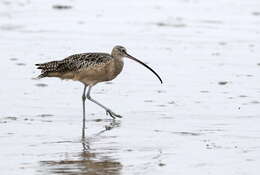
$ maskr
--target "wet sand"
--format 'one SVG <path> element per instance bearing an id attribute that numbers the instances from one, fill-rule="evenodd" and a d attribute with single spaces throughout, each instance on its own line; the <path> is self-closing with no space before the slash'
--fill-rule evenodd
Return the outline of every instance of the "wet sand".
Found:
<path id="1" fill-rule="evenodd" d="M 260 2 L 253 0 L 246 1 L 238 0 L 219 1 L 193 0 L 158 1 L 152 0 L 122 2 L 118 0 L 104 1 L 98 0 L 89 4 L 84 1 L 33 1 L 25 0 L 9 1 L 0 1 L 0 54 L 1 58 L 0 115 L 0 174 L 64 174 L 68 175 L 79 174 L 123 174 L 168 174 L 179 174 L 183 175 L 198 174 L 211 174 L 258 175 L 260 158 L 260 38 Z M 123 116 L 121 120 L 112 121 L 101 108 L 89 102 L 86 103 L 87 120 L 86 141 L 81 143 L 82 110 L 81 105 L 81 95 L 84 88 L 80 83 L 55 79 L 32 80 L 40 73 L 33 64 L 63 58 L 74 53 L 93 52 L 93 51 L 110 52 L 113 46 L 119 44 L 125 46 L 129 53 L 147 63 L 159 73 L 164 81 L 162 85 L 151 73 L 132 61 L 126 59 L 123 72 L 113 82 L 99 84 L 93 88 L 92 96 Z"/>

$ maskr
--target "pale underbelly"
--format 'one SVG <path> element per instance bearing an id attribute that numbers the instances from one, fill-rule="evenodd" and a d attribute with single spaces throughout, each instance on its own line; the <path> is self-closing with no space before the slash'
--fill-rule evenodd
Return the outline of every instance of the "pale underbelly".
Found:
<path id="1" fill-rule="evenodd" d="M 75 73 L 73 80 L 79 81 L 85 84 L 92 85 L 96 84 L 100 82 L 110 81 L 117 77 L 120 72 L 121 72 L 123 67 L 122 67 L 119 69 L 114 69 L 110 67 L 110 69 L 107 68 L 103 69 L 90 69 L 81 71 L 77 73 Z"/>

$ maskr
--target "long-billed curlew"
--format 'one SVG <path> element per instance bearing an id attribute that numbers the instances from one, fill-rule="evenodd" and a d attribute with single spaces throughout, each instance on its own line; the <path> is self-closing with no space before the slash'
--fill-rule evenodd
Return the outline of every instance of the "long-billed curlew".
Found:
<path id="1" fill-rule="evenodd" d="M 95 103 L 104 109 L 105 109 L 106 113 L 110 115 L 114 120 L 116 117 L 121 118 L 121 116 L 115 113 L 111 110 L 92 98 L 90 95 L 91 90 L 93 86 L 100 82 L 108 81 L 112 80 L 122 71 L 124 63 L 122 58 L 126 57 L 131 59 L 141 64 L 147 68 L 155 74 L 162 84 L 160 76 L 151 68 L 145 64 L 141 61 L 135 58 L 127 53 L 125 48 L 121 46 L 115 46 L 113 49 L 111 54 L 105 53 L 84 53 L 72 55 L 62 60 L 58 61 L 53 61 L 36 65 L 38 69 L 41 69 L 41 73 L 37 78 L 52 77 L 57 77 L 63 79 L 69 79 L 79 81 L 84 84 L 84 88 L 82 97 L 83 105 L 83 120 L 82 137 L 85 138 L 85 102 L 86 98 Z M 86 92 L 87 87 L 89 87 L 87 93 Z"/>

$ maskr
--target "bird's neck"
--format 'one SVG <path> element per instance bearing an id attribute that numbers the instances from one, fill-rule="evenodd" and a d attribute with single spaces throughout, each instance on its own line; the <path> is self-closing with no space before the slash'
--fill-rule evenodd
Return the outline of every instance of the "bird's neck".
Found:
<path id="1" fill-rule="evenodd" d="M 124 64 L 123 57 L 115 57 L 114 60 L 115 66 L 119 66 L 120 67 Z"/>
<path id="2" fill-rule="evenodd" d="M 124 65 L 123 58 L 123 57 L 119 58 L 114 58 L 114 76 L 117 76 L 122 70 Z"/>

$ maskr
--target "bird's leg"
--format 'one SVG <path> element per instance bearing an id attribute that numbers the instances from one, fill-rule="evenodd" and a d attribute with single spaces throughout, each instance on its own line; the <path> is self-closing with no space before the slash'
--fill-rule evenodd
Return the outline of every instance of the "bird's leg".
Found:
<path id="1" fill-rule="evenodd" d="M 92 86 L 89 86 L 88 92 L 87 93 L 87 97 L 88 99 L 101 107 L 106 110 L 106 114 L 109 114 L 111 118 L 112 117 L 114 120 L 115 118 L 116 117 L 121 118 L 123 117 L 115 113 L 110 109 L 106 107 L 97 101 L 93 99 L 90 95 L 90 93 Z"/>
<path id="2" fill-rule="evenodd" d="M 84 84 L 84 88 L 82 97 L 83 111 L 83 119 L 82 134 L 82 139 L 86 138 L 85 137 L 85 108 L 86 94 L 86 90 L 87 86 L 88 85 Z"/>

